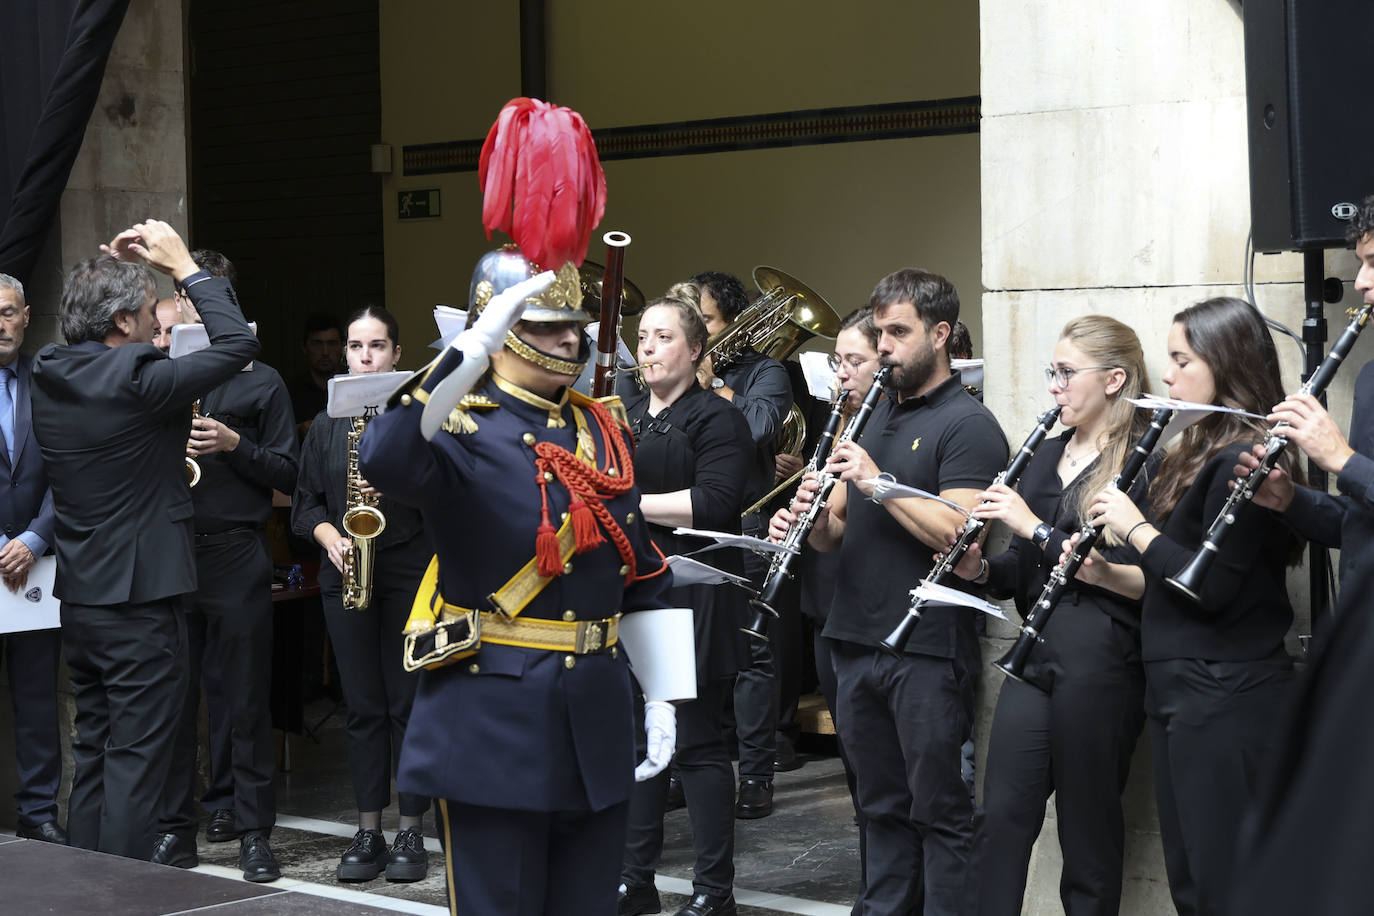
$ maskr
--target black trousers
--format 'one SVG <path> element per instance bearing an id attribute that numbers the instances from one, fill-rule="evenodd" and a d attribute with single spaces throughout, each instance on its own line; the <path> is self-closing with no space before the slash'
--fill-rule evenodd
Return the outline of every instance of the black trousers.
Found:
<path id="1" fill-rule="evenodd" d="M 721 712 L 728 680 L 699 683 L 697 699 L 676 706 L 677 746 L 674 759 L 682 786 L 691 826 L 696 860 L 694 868 L 694 893 L 722 896 L 732 892 L 734 873 L 734 773 L 723 737 Z M 651 885 L 662 854 L 668 773 L 667 769 L 652 779 L 635 784 L 630 800 L 628 836 L 624 845 L 622 880 L 628 885 Z M 645 740 L 641 709 L 637 717 L 637 759 L 643 758 Z"/>
<path id="2" fill-rule="evenodd" d="M 8 673 L 14 724 L 15 761 L 18 783 L 14 798 L 19 824 L 34 827 L 58 819 L 58 794 L 62 769 L 62 753 L 58 715 L 57 692 L 62 635 L 59 629 L 11 633 L 0 638 L 4 646 L 4 664 Z"/>
<path id="3" fill-rule="evenodd" d="M 779 686 L 774 663 L 774 648 L 772 642 L 740 634 L 748 643 L 748 665 L 739 669 L 734 683 L 733 702 L 736 735 L 738 742 L 739 773 L 741 777 L 773 778 L 776 755 L 776 736 L 779 714 Z M 745 553 L 745 569 L 752 582 L 761 582 L 767 572 L 768 563 L 756 554 Z M 752 621 L 753 609 L 742 601 L 738 608 L 738 626 L 743 627 Z M 759 529 L 750 530 L 746 521 L 746 533 L 762 537 L 766 534 Z"/>
<path id="4" fill-rule="evenodd" d="M 63 602 L 61 610 L 63 641 L 76 708 L 76 735 L 73 745 L 74 778 L 68 809 L 68 833 L 73 846 L 146 860 L 153 851 L 176 734 L 176 727 L 187 693 L 186 630 L 181 596 L 148 603 L 93 606 Z"/>
<path id="5" fill-rule="evenodd" d="M 839 734 L 837 707 L 837 688 L 834 653 L 837 643 L 821 635 L 824 621 L 816 621 L 813 643 L 816 674 L 819 686 L 836 727 L 836 746 L 854 807 L 859 835 L 860 880 L 857 897 L 853 909 L 853 916 L 860 916 L 864 891 L 866 884 L 866 837 L 865 820 L 859 804 L 856 778 L 842 739 Z"/>
<path id="6" fill-rule="evenodd" d="M 194 838 L 199 821 L 196 790 L 200 684 L 204 685 L 209 718 L 210 785 L 203 799 L 206 810 L 233 808 L 238 830 L 270 830 L 275 823 L 275 754 L 270 707 L 271 669 L 273 643 L 272 562 L 264 536 L 252 528 L 195 537 L 199 588 L 187 601 L 188 661 L 189 685 L 179 724 L 175 754 L 168 785 L 168 811 L 162 824 L 163 831 Z"/>
<path id="7" fill-rule="evenodd" d="M 923 891 L 926 915 L 959 913 L 972 832 L 972 806 L 961 771 L 963 744 L 971 732 L 972 683 L 960 660 L 917 655 L 892 658 L 879 650 L 839 641 L 834 646 L 838 698 L 838 730 L 855 771 L 860 807 L 866 826 L 866 882 L 860 913 L 870 916 L 918 912 Z"/>
<path id="8" fill-rule="evenodd" d="M 439 801 L 439 827 L 445 840 L 444 848 L 449 911 L 456 916 L 609 916 L 616 912 L 619 862 L 625 835 L 627 807 L 626 802 L 598 812 L 538 812 L 488 808 L 443 800 Z"/>
<path id="9" fill-rule="evenodd" d="M 1239 827 L 1258 796 L 1264 765 L 1276 750 L 1279 730 L 1290 696 L 1293 675 L 1289 658 L 1281 653 L 1265 661 L 1213 662 L 1197 659 L 1175 659 L 1146 662 L 1146 706 L 1150 721 L 1157 805 L 1171 895 L 1180 916 L 1228 914 Z"/>
<path id="10" fill-rule="evenodd" d="M 1054 793 L 1063 861 L 1059 896 L 1068 915 L 1114 916 L 1119 911 L 1124 845 L 1124 820 L 1120 804 L 1134 748 L 1144 721 L 1144 676 L 1135 633 L 1092 605 L 1063 605 L 1047 642 L 1034 648 L 1046 689 L 1009 679 L 1003 681 L 993 718 L 984 776 L 983 806 L 976 823 L 969 879 L 970 915 L 1021 914 L 1031 852 L 1043 824 L 1047 799 Z"/>
<path id="11" fill-rule="evenodd" d="M 322 591 L 325 619 L 338 666 L 347 713 L 348 757 L 358 811 L 379 811 L 389 806 L 392 784 L 418 682 L 418 673 L 406 672 L 402 666 L 403 630 L 429 557 L 405 545 L 376 553 L 372 596 L 368 608 L 361 610 L 343 609 L 338 582 Z M 421 816 L 431 803 L 427 797 L 398 792 L 399 813 L 404 816 Z"/>

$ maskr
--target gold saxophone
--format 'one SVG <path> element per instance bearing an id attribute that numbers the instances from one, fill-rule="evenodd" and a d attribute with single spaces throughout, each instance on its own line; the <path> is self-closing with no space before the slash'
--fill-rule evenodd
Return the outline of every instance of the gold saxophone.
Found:
<path id="1" fill-rule="evenodd" d="M 195 487 L 199 483 L 202 474 L 200 466 L 193 456 L 187 455 L 185 459 L 186 474 L 189 487 Z M 200 399 L 196 399 L 193 403 L 192 408 L 192 421 L 201 416 L 200 409 Z"/>
<path id="2" fill-rule="evenodd" d="M 363 495 L 358 463 L 358 446 L 368 422 L 367 417 L 353 417 L 348 437 L 347 483 L 346 508 L 342 518 L 342 526 L 345 533 L 352 541 L 352 547 L 344 557 L 342 603 L 345 609 L 362 610 L 370 606 L 374 561 L 374 539 L 384 531 L 387 519 L 377 507 L 379 500 L 376 495 Z"/>

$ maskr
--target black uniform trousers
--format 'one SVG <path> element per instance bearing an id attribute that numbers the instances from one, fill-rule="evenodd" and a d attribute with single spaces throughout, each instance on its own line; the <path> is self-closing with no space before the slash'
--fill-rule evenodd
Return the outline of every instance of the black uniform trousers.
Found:
<path id="1" fill-rule="evenodd" d="M 908 654 L 894 658 L 877 649 L 836 640 L 835 649 L 840 737 L 855 771 L 861 811 L 866 823 L 866 883 L 860 912 L 868 916 L 923 912 L 929 916 L 959 913 L 972 834 L 972 805 L 961 771 L 963 743 L 971 732 L 972 690 L 969 676 L 960 659 Z"/>
<path id="2" fill-rule="evenodd" d="M 8 673 L 14 722 L 15 759 L 18 786 L 14 796 L 18 820 L 21 825 L 34 826 L 56 820 L 58 816 L 58 794 L 62 769 L 62 752 L 58 717 L 57 688 L 62 635 L 59 629 L 11 633 L 0 638 L 4 645 L 4 663 Z"/>
<path id="3" fill-rule="evenodd" d="M 1212 663 L 1201 659 L 1174 659 L 1146 662 L 1146 707 L 1150 722 L 1157 804 L 1170 892 L 1180 916 L 1229 914 L 1239 828 L 1261 787 L 1265 762 L 1273 758 L 1292 691 L 1291 661 L 1281 652 L 1267 660 Z"/>
<path id="4" fill-rule="evenodd" d="M 853 916 L 860 916 L 864 891 L 866 887 L 866 837 L 865 820 L 859 804 L 856 779 L 843 741 L 839 735 L 837 708 L 837 686 L 834 655 L 837 642 L 822 636 L 823 621 L 816 621 L 813 643 L 815 666 L 818 684 L 824 698 L 836 729 L 836 746 L 843 768 L 854 809 L 859 838 L 860 881 L 857 896 L 852 910 Z"/>
<path id="5" fill-rule="evenodd" d="M 779 712 L 779 686 L 775 670 L 773 644 L 769 641 L 740 634 L 748 643 L 748 666 L 740 668 L 736 676 L 733 695 L 735 725 L 738 742 L 739 773 L 741 777 L 773 778 L 776 755 L 776 735 Z M 746 553 L 744 560 L 746 573 L 753 582 L 761 582 L 767 573 L 768 561 L 753 553 Z M 751 623 L 754 613 L 752 607 L 741 601 L 737 610 L 739 627 Z M 745 533 L 764 538 L 767 533 L 745 521 Z"/>
<path id="6" fill-rule="evenodd" d="M 273 642 L 272 563 L 265 537 L 257 529 L 243 528 L 194 536 L 199 590 L 187 598 L 188 666 L 189 686 L 178 729 L 176 750 L 168 786 L 168 812 L 162 831 L 194 838 L 200 818 L 196 801 L 199 686 L 204 683 L 209 722 L 211 784 L 204 797 L 205 809 L 233 808 L 238 830 L 269 830 L 275 825 L 275 754 L 270 705 Z"/>
<path id="7" fill-rule="evenodd" d="M 402 665 L 404 627 L 430 556 L 408 543 L 376 553 L 370 606 L 361 610 L 344 609 L 337 581 L 322 589 L 325 618 L 339 672 L 347 713 L 348 757 L 358 811 L 379 811 L 389 806 L 391 789 L 418 682 L 418 672 L 406 672 Z M 428 797 L 398 792 L 399 813 L 404 816 L 421 816 L 430 806 Z"/>
<path id="8" fill-rule="evenodd" d="M 691 827 L 696 858 L 694 869 L 694 893 L 721 897 L 732 891 L 734 875 L 734 773 L 722 732 L 722 711 L 729 680 L 698 682 L 697 699 L 676 705 L 677 743 L 674 761 L 681 782 Z M 628 836 L 624 845 L 623 883 L 634 886 L 652 885 L 662 852 L 668 776 L 666 769 L 654 778 L 634 784 L 630 801 Z M 637 703 L 636 759 L 644 759 L 645 743 L 642 703 Z"/>
<path id="9" fill-rule="evenodd" d="M 1065 604 L 1055 618 L 1051 640 L 1033 650 L 1035 656 L 1051 656 L 1026 674 L 1040 686 L 1004 679 L 993 717 L 984 776 L 983 807 L 975 821 L 975 834 L 968 881 L 971 915 L 1021 914 L 1031 852 L 1042 826 L 1048 797 L 1054 793 L 1063 863 L 1059 893 L 1067 915 L 1117 915 L 1121 896 L 1125 825 L 1120 802 L 1135 745 L 1144 721 L 1144 676 L 1135 632 L 1093 606 Z"/>
<path id="10" fill-rule="evenodd" d="M 440 799 L 438 820 L 444 846 L 449 912 L 463 916 L 610 916 L 616 912 L 616 874 L 624 842 L 628 804 L 624 802 L 598 812 L 582 811 L 543 812 L 489 808 Z"/>
<path id="11" fill-rule="evenodd" d="M 93 606 L 62 602 L 61 611 L 63 642 L 76 709 L 77 730 L 72 749 L 74 770 L 67 829 L 72 845 L 143 860 L 152 854 L 173 754 L 177 723 L 187 693 L 186 630 L 181 595 L 146 603 Z"/>

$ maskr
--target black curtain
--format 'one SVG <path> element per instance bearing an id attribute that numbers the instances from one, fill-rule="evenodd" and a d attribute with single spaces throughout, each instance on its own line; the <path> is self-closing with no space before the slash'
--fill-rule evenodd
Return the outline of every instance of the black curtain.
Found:
<path id="1" fill-rule="evenodd" d="M 3 0 L 0 4 L 0 35 L 5 37 L 0 60 L 0 192 L 0 271 L 27 282 L 54 218 L 98 96 L 108 56 L 129 5 L 129 0 Z"/>

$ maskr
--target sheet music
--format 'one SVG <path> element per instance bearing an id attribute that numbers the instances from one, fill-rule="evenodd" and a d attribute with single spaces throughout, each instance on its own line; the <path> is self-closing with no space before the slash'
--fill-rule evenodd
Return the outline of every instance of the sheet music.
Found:
<path id="1" fill-rule="evenodd" d="M 384 412 L 387 401 L 394 392 L 410 377 L 411 373 L 396 371 L 333 376 L 327 382 L 328 396 L 327 414 L 335 418 L 346 418 Z"/>
<path id="2" fill-rule="evenodd" d="M 936 583 L 923 583 L 909 593 L 914 597 L 932 604 L 956 605 L 971 608 L 1002 620 L 1007 620 L 1006 616 L 998 606 L 978 597 L 956 589 Z"/>
<path id="3" fill-rule="evenodd" d="M 726 583 L 733 583 L 739 585 L 748 585 L 748 578 L 721 570 L 686 555 L 675 555 L 667 558 L 666 562 L 673 574 L 674 586 L 700 585 L 712 585 Z"/>
<path id="4" fill-rule="evenodd" d="M 697 549 L 692 553 L 701 553 L 724 547 L 738 547 L 751 550 L 762 554 L 787 553 L 799 554 L 800 550 L 785 547 L 781 544 L 750 536 L 716 531 L 704 530 L 682 527 L 673 530 L 673 534 L 712 539 L 716 543 Z"/>

